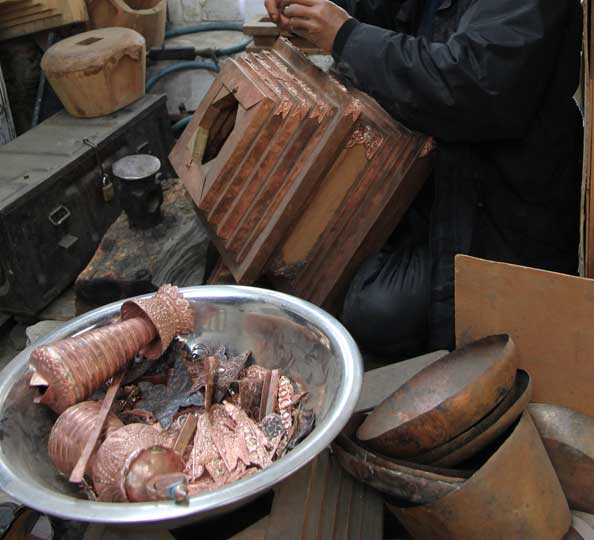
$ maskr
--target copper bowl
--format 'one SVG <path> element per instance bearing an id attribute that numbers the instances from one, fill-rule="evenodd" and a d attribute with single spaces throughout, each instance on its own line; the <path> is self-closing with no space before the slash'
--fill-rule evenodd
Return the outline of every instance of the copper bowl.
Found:
<path id="1" fill-rule="evenodd" d="M 398 458 L 411 458 L 446 443 L 471 427 L 496 407 L 513 386 L 516 370 L 515 346 L 510 336 L 504 335 L 486 337 L 451 353 L 421 371 L 397 390 L 369 415 L 357 432 L 357 437 L 367 446 L 385 455 Z"/>

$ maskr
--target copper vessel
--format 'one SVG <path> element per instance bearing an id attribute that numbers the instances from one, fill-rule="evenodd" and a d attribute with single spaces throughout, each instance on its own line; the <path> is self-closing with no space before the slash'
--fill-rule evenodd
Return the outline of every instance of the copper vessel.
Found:
<path id="1" fill-rule="evenodd" d="M 550 458 L 572 509 L 594 514 L 594 419 L 570 409 L 558 406 L 545 404 L 530 404 L 529 409 Z"/>
<path id="2" fill-rule="evenodd" d="M 489 413 L 500 402 L 513 386 L 516 369 L 515 347 L 511 338 L 505 334 L 485 338 L 447 355 L 421 371 L 402 386 L 371 413 L 358 430 L 357 437 L 369 447 L 385 455 L 400 458 L 410 458 L 444 444 L 471 427 Z"/>
<path id="3" fill-rule="evenodd" d="M 355 440 L 354 433 L 365 417 L 362 414 L 353 416 L 345 428 L 333 443 L 333 449 L 341 466 L 350 474 L 361 482 L 395 499 L 417 504 L 424 504 L 435 500 L 461 487 L 469 473 L 463 471 L 442 469 L 405 462 L 378 455 L 364 448 Z"/>
<path id="4" fill-rule="evenodd" d="M 404 507 L 389 503 L 388 508 L 404 526 L 415 540 L 486 540 L 519 539 L 560 540 L 568 531 L 571 524 L 571 514 L 560 484 L 529 413 L 525 412 L 509 436 L 484 465 L 457 490 L 427 505 Z"/>
<path id="5" fill-rule="evenodd" d="M 187 478 L 183 473 L 185 466 L 183 459 L 172 449 L 161 446 L 152 446 L 152 447 L 135 452 L 125 473 L 124 488 L 128 502 L 156 501 L 176 497 L 182 499 L 187 498 L 187 491 L 185 487 L 187 483 Z"/>
<path id="6" fill-rule="evenodd" d="M 33 371 L 29 385 L 36 389 L 35 402 L 47 405 L 57 413 L 61 413 L 70 406 L 86 399 L 103 384 L 124 368 L 129 360 L 139 352 L 151 359 L 158 358 L 177 334 L 193 330 L 193 314 L 191 306 L 175 286 L 165 285 L 151 299 L 125 302 L 122 306 L 120 321 L 35 349 L 31 354 L 30 365 Z"/>
<path id="7" fill-rule="evenodd" d="M 410 459 L 414 462 L 430 464 L 441 467 L 453 467 L 477 454 L 504 433 L 521 415 L 529 404 L 532 393 L 532 386 L 531 379 L 528 373 L 522 370 L 517 370 L 515 383 L 512 389 L 493 411 L 475 425 L 461 435 L 442 445 L 419 456 Z"/>
<path id="8" fill-rule="evenodd" d="M 155 428 L 144 424 L 130 424 L 119 429 L 106 438 L 96 454 L 93 466 L 92 477 L 95 490 L 100 501 L 107 502 L 128 502 L 125 483 L 128 469 L 140 451 L 164 444 L 164 438 Z"/>
<path id="9" fill-rule="evenodd" d="M 48 443 L 48 452 L 50 458 L 60 473 L 66 476 L 70 475 L 79 458 L 89 436 L 93 429 L 96 419 L 101 408 L 101 402 L 89 401 L 79 403 L 69 408 L 61 414 L 51 430 Z M 124 425 L 114 414 L 109 414 L 97 447 L 110 434 Z M 91 475 L 92 465 L 96 449 L 86 467 L 86 474 Z"/>

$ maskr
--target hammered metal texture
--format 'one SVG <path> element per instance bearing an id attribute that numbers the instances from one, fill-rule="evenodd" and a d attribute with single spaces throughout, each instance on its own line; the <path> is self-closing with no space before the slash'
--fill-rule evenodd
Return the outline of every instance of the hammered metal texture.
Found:
<path id="1" fill-rule="evenodd" d="M 132 318 L 143 317 L 151 321 L 158 333 L 158 339 L 143 350 L 143 355 L 150 359 L 157 359 L 167 348 L 176 335 L 190 332 L 194 326 L 193 312 L 190 304 L 176 286 L 164 285 L 158 291 L 153 298 L 145 300 L 137 300 L 125 302 L 122 306 L 121 311 L 122 320 L 127 320 Z"/>
<path id="2" fill-rule="evenodd" d="M 62 413 L 54 425 L 50 434 L 48 444 L 48 451 L 50 458 L 58 470 L 65 476 L 69 476 L 77 462 L 89 436 L 94 427 L 97 416 L 101 408 L 101 402 L 88 401 L 74 405 Z M 109 414 L 97 445 L 99 445 L 106 436 L 125 425 L 113 414 Z M 91 474 L 93 461 L 95 456 L 95 451 L 89 461 L 86 471 L 87 475 Z"/>
<path id="3" fill-rule="evenodd" d="M 96 453 L 92 474 L 94 487 L 98 497 L 103 502 L 127 502 L 127 497 L 125 491 L 124 484 L 127 467 L 138 452 L 151 447 L 161 445 L 163 441 L 161 434 L 152 427 L 144 424 L 130 424 L 121 428 L 109 435 Z"/>
<path id="4" fill-rule="evenodd" d="M 37 348 L 31 353 L 30 364 L 36 373 L 43 378 L 47 384 L 46 391 L 37 396 L 35 402 L 47 405 L 59 414 L 71 406 L 88 398 L 105 382 L 120 371 L 133 356 L 156 337 L 155 327 L 147 319 L 135 318 L 88 331 L 76 336 L 55 342 L 49 345 Z"/>

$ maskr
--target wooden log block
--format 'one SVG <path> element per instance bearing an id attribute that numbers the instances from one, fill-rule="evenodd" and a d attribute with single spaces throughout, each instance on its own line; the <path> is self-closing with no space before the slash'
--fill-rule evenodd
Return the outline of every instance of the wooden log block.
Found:
<path id="1" fill-rule="evenodd" d="M 59 42 L 48 49 L 42 59 L 42 68 L 46 74 L 49 82 L 67 111 L 75 117 L 88 118 L 102 116 L 112 113 L 139 99 L 145 92 L 145 39 L 133 30 L 117 28 L 105 28 L 76 35 Z"/>
<path id="2" fill-rule="evenodd" d="M 281 37 L 272 50 L 249 54 L 227 62 L 169 157 L 195 202 L 224 263 L 239 283 L 250 284 L 263 274 L 278 288 L 321 305 L 335 302 L 363 258 L 379 249 L 400 219 L 428 175 L 431 164 L 429 138 L 401 127 L 368 96 L 356 91 L 349 91 L 336 80 L 316 67 L 285 39 Z"/>
<path id="3" fill-rule="evenodd" d="M 135 30 L 145 38 L 147 49 L 162 47 L 165 39 L 165 31 L 167 15 L 167 0 L 89 0 L 88 5 L 90 24 L 92 28 L 124 27 Z"/>
<path id="4" fill-rule="evenodd" d="M 162 284 L 171 283 L 181 286 L 201 285 L 204 277 L 204 262 L 208 241 L 207 237 L 198 220 L 181 184 L 177 180 L 172 187 L 164 191 L 163 221 L 153 228 L 145 230 L 130 229 L 126 215 L 122 214 L 106 233 L 94 257 L 76 281 L 75 287 L 78 298 L 90 307 L 94 307 L 139 294 L 155 291 Z"/>

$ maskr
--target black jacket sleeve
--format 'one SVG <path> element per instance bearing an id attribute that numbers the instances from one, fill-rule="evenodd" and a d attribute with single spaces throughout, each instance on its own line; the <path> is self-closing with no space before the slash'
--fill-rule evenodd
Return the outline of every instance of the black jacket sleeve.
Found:
<path id="1" fill-rule="evenodd" d="M 462 17 L 457 30 L 446 43 L 430 43 L 427 39 L 394 32 L 359 22 L 346 30 L 336 44 L 334 55 L 339 67 L 345 68 L 354 84 L 377 99 L 391 114 L 410 128 L 420 130 L 447 141 L 474 141 L 522 137 L 539 107 L 554 69 L 568 11 L 567 2 L 558 0 L 477 0 Z"/>
<path id="2" fill-rule="evenodd" d="M 331 1 L 347 11 L 351 16 L 356 17 L 359 21 L 381 27 L 385 27 L 390 24 L 392 17 L 392 12 L 394 9 L 394 5 L 401 3 L 400 0 L 334 0 Z"/>

